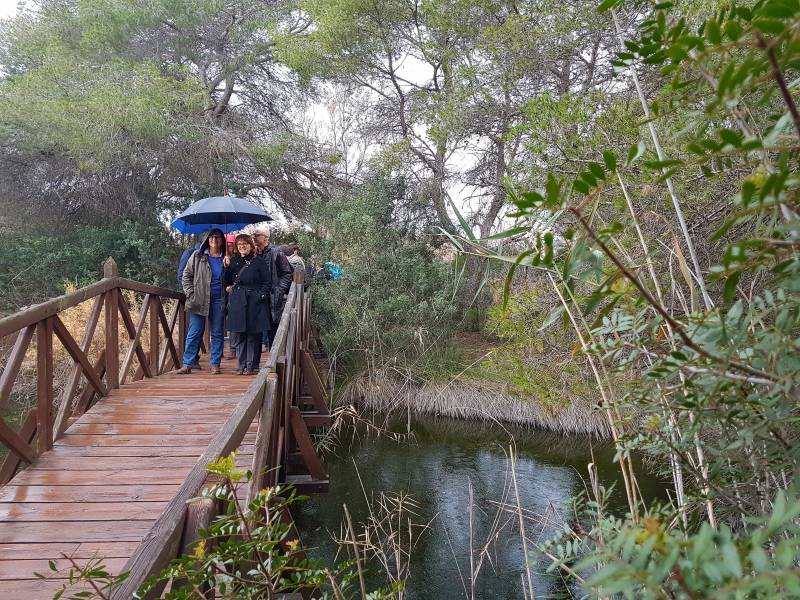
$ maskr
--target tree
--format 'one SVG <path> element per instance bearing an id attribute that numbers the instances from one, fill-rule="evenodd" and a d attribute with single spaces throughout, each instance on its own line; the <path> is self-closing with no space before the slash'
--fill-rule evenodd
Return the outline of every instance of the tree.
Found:
<path id="1" fill-rule="evenodd" d="M 23 178 L 38 180 L 38 186 L 16 192 L 19 202 L 36 195 L 60 196 L 65 213 L 87 204 L 71 188 L 109 186 L 112 199 L 134 195 L 152 213 L 166 207 L 156 199 L 190 198 L 231 188 L 245 192 L 262 190 L 285 211 L 303 213 L 310 198 L 334 183 L 328 174 L 325 154 L 301 136 L 289 115 L 295 104 L 295 88 L 288 72 L 273 60 L 274 37 L 295 35 L 306 26 L 284 2 L 266 3 L 249 0 L 187 2 L 168 0 L 133 3 L 114 0 L 44 0 L 5 24 L 2 35 L 4 77 L 0 90 L 6 109 L 0 120 L 0 138 L 5 144 L 4 160 Z M 41 160 L 47 165 L 46 177 L 32 177 Z"/>

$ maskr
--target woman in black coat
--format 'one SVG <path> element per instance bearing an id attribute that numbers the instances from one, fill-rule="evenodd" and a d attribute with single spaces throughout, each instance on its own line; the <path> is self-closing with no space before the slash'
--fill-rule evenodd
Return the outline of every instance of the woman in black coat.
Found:
<path id="1" fill-rule="evenodd" d="M 258 373 L 261 355 L 261 344 L 262 332 L 270 328 L 269 293 L 271 286 L 271 273 L 266 262 L 257 258 L 253 240 L 247 234 L 240 234 L 235 237 L 237 253 L 231 260 L 225 276 L 226 290 L 229 294 L 228 311 L 228 328 L 234 338 L 238 362 L 237 374 L 248 375 Z"/>

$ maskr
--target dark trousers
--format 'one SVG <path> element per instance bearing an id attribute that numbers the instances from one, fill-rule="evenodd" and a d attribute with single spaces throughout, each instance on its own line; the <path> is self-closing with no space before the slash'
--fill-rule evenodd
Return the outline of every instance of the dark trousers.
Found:
<path id="1" fill-rule="evenodd" d="M 260 366 L 262 337 L 262 333 L 243 333 L 232 333 L 232 344 L 235 349 L 238 361 L 238 368 L 250 371 L 258 371 Z"/>

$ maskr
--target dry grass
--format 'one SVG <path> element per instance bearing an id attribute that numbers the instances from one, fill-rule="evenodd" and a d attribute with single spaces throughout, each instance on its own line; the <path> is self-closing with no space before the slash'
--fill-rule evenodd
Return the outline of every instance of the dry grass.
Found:
<path id="1" fill-rule="evenodd" d="M 455 381 L 447 384 L 439 383 L 416 384 L 409 381 L 400 381 L 388 374 L 378 373 L 371 376 L 364 376 L 353 380 L 342 390 L 338 401 L 347 404 L 353 404 L 388 413 L 399 410 L 420 413 L 483 421 L 497 420 L 512 423 L 522 424 L 559 432 L 590 435 L 602 438 L 610 438 L 610 430 L 605 416 L 593 408 L 588 400 L 576 397 L 566 406 L 556 409 L 542 406 L 533 399 L 514 396 L 490 383 L 475 381 Z"/>
<path id="2" fill-rule="evenodd" d="M 6 404 L 0 407 L 0 418 L 4 418 L 16 430 L 36 402 L 37 359 L 36 336 L 34 335 L 18 372 L 12 392 Z M 63 389 L 74 365 L 73 360 L 56 336 L 53 337 L 54 403 L 58 404 Z M 59 317 L 79 345 L 94 304 L 94 298 L 59 313 Z M 90 345 L 86 353 L 92 363 L 96 361 L 105 346 L 104 325 L 104 315 L 101 314 Z M 128 291 L 123 291 L 134 324 L 137 322 L 143 299 L 143 295 Z M 118 333 L 120 362 L 130 347 L 130 339 L 121 317 L 119 317 Z M 16 333 L 0 340 L 0 355 L 3 368 L 16 339 Z M 146 353 L 149 351 L 149 329 L 147 321 L 139 339 Z M 127 375 L 129 381 L 140 365 L 135 355 Z M 87 382 L 83 377 L 82 382 L 73 397 L 73 402 L 79 398 Z M 67 294 L 76 291 L 75 285 L 67 283 L 64 288 Z M 169 314 L 172 307 L 165 301 L 165 312 Z M 173 339 L 177 344 L 177 327 Z"/>

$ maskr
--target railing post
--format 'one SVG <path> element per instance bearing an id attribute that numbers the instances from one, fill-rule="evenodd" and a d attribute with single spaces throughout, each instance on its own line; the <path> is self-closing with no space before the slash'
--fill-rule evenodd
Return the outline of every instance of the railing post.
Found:
<path id="1" fill-rule="evenodd" d="M 37 434 L 38 442 L 36 451 L 40 454 L 52 448 L 52 416 L 53 394 L 53 325 L 52 318 L 47 318 L 37 323 Z"/>
<path id="2" fill-rule="evenodd" d="M 106 362 L 106 370 L 107 386 L 109 390 L 119 387 L 119 351 L 118 328 L 118 300 L 119 288 L 113 287 L 105 293 L 104 326 L 106 352 L 105 356 Z M 118 269 L 114 259 L 108 258 L 103 266 L 104 278 L 118 277 Z"/>
<path id="3" fill-rule="evenodd" d="M 156 378 L 160 373 L 160 367 L 159 363 L 160 357 L 159 350 L 160 338 L 159 331 L 160 327 L 159 314 L 160 297 L 156 295 L 150 296 L 149 317 L 149 358 L 151 373 Z"/>

